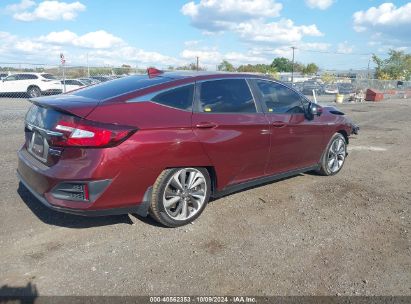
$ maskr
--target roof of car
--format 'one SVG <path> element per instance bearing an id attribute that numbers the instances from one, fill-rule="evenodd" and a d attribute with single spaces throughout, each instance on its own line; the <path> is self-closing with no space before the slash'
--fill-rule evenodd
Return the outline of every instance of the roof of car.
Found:
<path id="1" fill-rule="evenodd" d="M 212 78 L 217 77 L 228 77 L 232 76 L 237 77 L 242 77 L 246 76 L 251 77 L 268 77 L 268 75 L 261 74 L 247 73 L 230 72 L 212 71 L 187 71 L 183 70 L 185 71 L 174 71 L 166 72 L 154 77 L 166 77 L 172 79 L 176 79 L 195 78 L 199 77 L 204 78 L 208 78 L 208 77 Z"/>

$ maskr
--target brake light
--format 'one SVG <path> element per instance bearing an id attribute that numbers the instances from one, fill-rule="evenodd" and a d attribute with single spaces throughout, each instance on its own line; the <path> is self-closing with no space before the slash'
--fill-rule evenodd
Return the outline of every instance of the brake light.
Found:
<path id="1" fill-rule="evenodd" d="M 58 121 L 54 129 L 57 132 L 63 134 L 59 136 L 51 136 L 51 146 L 58 146 L 63 147 L 70 146 L 93 147 L 105 147 L 118 145 L 134 133 L 136 129 L 131 127 L 114 125 L 112 124 L 106 124 L 98 123 L 70 116 L 66 116 L 62 120 Z"/>

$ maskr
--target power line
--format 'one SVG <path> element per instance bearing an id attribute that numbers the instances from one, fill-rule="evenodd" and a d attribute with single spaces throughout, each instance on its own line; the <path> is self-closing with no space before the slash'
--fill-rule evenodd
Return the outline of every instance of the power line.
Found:
<path id="1" fill-rule="evenodd" d="M 344 52 L 330 51 L 312 50 L 302 49 L 298 49 L 304 52 L 319 53 L 327 54 L 344 55 L 348 55 L 365 56 L 369 56 L 375 54 L 383 54 L 381 53 L 350 53 Z"/>

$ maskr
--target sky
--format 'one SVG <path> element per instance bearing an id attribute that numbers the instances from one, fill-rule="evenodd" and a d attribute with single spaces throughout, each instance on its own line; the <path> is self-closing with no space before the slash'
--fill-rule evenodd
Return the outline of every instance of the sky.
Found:
<path id="1" fill-rule="evenodd" d="M 390 48 L 411 52 L 411 2 L 398 0 L 389 2 L 374 0 L 182 0 L 80 0 L 76 1 L 0 0 L 0 67 L 10 63 L 25 63 L 59 65 L 61 52 L 65 55 L 67 65 L 86 65 L 88 61 L 91 66 L 119 66 L 125 64 L 140 68 L 151 66 L 162 68 L 181 66 L 194 62 L 199 57 L 200 65 L 213 71 L 222 60 L 227 60 L 235 66 L 243 64 L 271 63 L 275 57 L 292 57 L 292 46 L 296 47 L 295 60 L 305 64 L 313 62 L 324 70 L 366 69 L 373 53 L 385 58 Z"/>

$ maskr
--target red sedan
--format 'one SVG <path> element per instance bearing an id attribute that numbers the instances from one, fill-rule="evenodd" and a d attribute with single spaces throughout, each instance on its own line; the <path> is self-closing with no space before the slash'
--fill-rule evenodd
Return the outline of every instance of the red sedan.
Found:
<path id="1" fill-rule="evenodd" d="M 175 72 L 166 74 L 152 68 L 147 75 L 131 76 L 103 83 L 58 96 L 31 99 L 32 105 L 26 116 L 25 125 L 25 143 L 18 153 L 18 175 L 21 181 L 41 203 L 55 210 L 82 215 L 101 215 L 135 213 L 144 216 L 150 215 L 159 222 L 171 228 L 193 222 L 201 213 L 210 199 L 262 183 L 314 170 L 324 175 L 333 175 L 340 171 L 346 158 L 349 135 L 359 130 L 345 115 L 333 107 L 322 107 L 311 102 L 294 90 L 265 76 L 245 74 Z"/>

